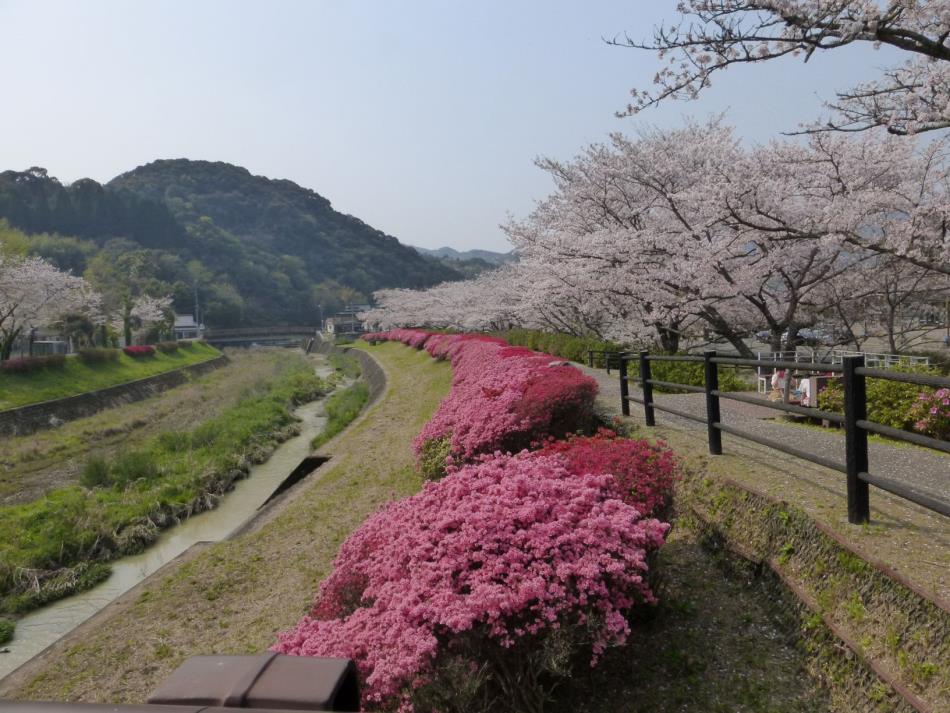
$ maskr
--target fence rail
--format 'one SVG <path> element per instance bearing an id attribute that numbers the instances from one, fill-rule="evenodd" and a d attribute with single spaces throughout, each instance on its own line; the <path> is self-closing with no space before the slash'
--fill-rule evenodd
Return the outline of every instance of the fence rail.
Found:
<path id="1" fill-rule="evenodd" d="M 622 415 L 630 416 L 630 402 L 643 405 L 646 426 L 656 426 L 656 410 L 707 425 L 708 451 L 713 455 L 722 455 L 722 433 L 744 439 L 842 473 L 846 477 L 848 521 L 857 525 L 870 520 L 869 489 L 871 485 L 945 516 L 950 516 L 950 501 L 914 490 L 901 482 L 870 472 L 867 434 L 874 433 L 950 454 L 950 441 L 893 428 L 867 420 L 866 378 L 874 378 L 939 388 L 950 388 L 950 378 L 921 374 L 905 373 L 866 367 L 863 355 L 842 357 L 841 363 L 789 361 L 718 356 L 715 351 L 706 351 L 703 356 L 674 356 L 652 355 L 645 351 L 638 354 L 616 353 L 620 384 Z M 719 366 L 795 369 L 808 372 L 840 374 L 844 385 L 844 414 L 772 401 L 719 390 L 718 373 Z M 790 413 L 820 418 L 844 425 L 845 449 L 843 462 L 804 451 L 781 442 L 747 432 L 722 422 L 719 399 L 728 399 Z M 676 361 L 704 364 L 704 383 L 702 387 L 657 380 L 652 377 L 651 362 Z M 705 417 L 699 416 L 656 402 L 653 395 L 654 385 L 705 394 Z M 630 396 L 629 389 L 628 363 L 638 361 L 642 398 Z"/>

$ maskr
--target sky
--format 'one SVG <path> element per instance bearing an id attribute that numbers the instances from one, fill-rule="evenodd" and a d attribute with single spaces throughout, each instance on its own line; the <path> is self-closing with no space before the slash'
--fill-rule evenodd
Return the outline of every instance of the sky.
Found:
<path id="1" fill-rule="evenodd" d="M 200 0 L 84 0 L 0 0 L 0 42 L 5 54 L 0 115 L 0 170 L 42 167 L 65 183 L 87 176 L 101 182 L 158 158 L 187 158 L 230 162 L 270 178 L 287 178 L 328 198 L 337 210 L 354 215 L 412 246 L 510 250 L 500 226 L 510 216 L 523 217 L 553 189 L 549 178 L 532 163 L 538 155 L 565 159 L 616 131 L 632 134 L 644 126 L 678 126 L 686 116 L 702 118 L 721 111 L 747 143 L 765 142 L 822 115 L 822 100 L 892 63 L 892 55 L 854 46 L 815 57 L 806 65 L 793 58 L 765 65 L 733 68 L 715 78 L 713 88 L 693 102 L 670 102 L 633 118 L 617 119 L 633 87 L 648 87 L 660 63 L 653 53 L 609 46 L 604 39 L 625 34 L 648 39 L 655 24 L 676 20 L 675 0 L 411 0 Z"/>

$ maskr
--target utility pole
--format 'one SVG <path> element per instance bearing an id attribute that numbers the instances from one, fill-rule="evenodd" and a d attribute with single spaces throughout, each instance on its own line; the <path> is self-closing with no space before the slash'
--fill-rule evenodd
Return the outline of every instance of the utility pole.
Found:
<path id="1" fill-rule="evenodd" d="M 194 283 L 194 320 L 197 326 L 201 324 L 199 313 L 198 288 L 196 280 Z"/>

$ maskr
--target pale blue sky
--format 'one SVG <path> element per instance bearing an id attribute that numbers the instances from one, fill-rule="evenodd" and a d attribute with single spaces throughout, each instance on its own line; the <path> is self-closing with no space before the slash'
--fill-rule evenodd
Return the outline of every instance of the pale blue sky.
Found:
<path id="1" fill-rule="evenodd" d="M 287 178 L 319 192 L 343 210 L 411 244 L 430 247 L 509 249 L 499 226 L 509 212 L 520 217 L 549 192 L 551 183 L 531 162 L 539 153 L 565 159 L 612 131 L 634 132 L 638 124 L 675 125 L 686 115 L 701 117 L 722 110 L 748 142 L 764 141 L 820 114 L 820 97 L 868 76 L 892 56 L 863 47 L 815 57 L 806 67 L 797 61 L 729 70 L 700 101 L 669 103 L 634 120 L 613 117 L 627 102 L 629 88 L 648 84 L 659 66 L 654 54 L 606 46 L 601 37 L 624 33 L 647 38 L 655 22 L 675 19 L 675 0 L 579 1 L 336 0 L 241 2 L 234 0 L 88 1 L 0 0 L 0 42 L 5 56 L 0 117 L 0 170 L 42 166 L 67 183 L 86 176 L 102 181 L 154 159 L 183 157 L 231 162 L 272 178 Z"/>

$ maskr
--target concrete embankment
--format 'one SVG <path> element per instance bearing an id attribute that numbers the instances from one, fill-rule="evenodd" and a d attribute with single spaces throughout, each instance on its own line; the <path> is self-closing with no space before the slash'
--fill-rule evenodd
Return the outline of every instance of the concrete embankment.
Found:
<path id="1" fill-rule="evenodd" d="M 192 378 L 209 372 L 227 363 L 227 356 L 221 355 L 208 360 L 134 381 L 69 397 L 32 404 L 0 412 L 0 436 L 25 435 L 56 426 L 61 423 L 89 416 L 106 409 L 148 398 L 169 389 L 182 385 Z"/>

